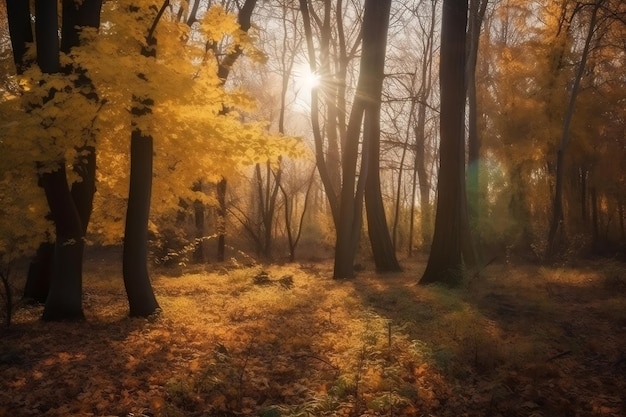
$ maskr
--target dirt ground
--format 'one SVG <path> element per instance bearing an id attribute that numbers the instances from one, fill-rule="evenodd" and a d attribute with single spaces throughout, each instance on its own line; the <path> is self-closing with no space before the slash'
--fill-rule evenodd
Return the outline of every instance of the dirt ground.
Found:
<path id="1" fill-rule="evenodd" d="M 355 280 L 333 281 L 330 262 L 243 267 L 192 267 L 177 271 L 156 268 L 152 274 L 156 294 L 163 311 L 159 316 L 146 319 L 128 319 L 119 260 L 95 256 L 86 264 L 84 290 L 85 322 L 73 323 L 41 323 L 42 306 L 21 306 L 15 313 L 13 328 L 0 332 L 0 416 L 310 416 L 626 416 L 626 265 L 607 261 L 583 262 L 573 266 L 551 267 L 494 263 L 460 289 L 415 285 L 425 265 L 422 261 L 404 261 L 405 272 L 377 276 L 368 264 Z"/>

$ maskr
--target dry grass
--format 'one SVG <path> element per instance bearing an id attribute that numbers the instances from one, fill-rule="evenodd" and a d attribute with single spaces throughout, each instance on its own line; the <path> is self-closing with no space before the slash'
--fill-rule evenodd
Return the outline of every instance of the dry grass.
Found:
<path id="1" fill-rule="evenodd" d="M 85 275 L 85 323 L 43 323 L 38 320 L 42 308 L 22 308 L 16 313 L 14 328 L 0 338 L 0 416 L 104 416 L 149 415 L 166 417 L 255 415 L 269 416 L 375 415 L 498 416 L 617 416 L 626 414 L 624 394 L 626 309 L 625 268 L 616 264 L 591 264 L 575 269 L 493 265 L 467 287 L 459 290 L 415 286 L 424 264 L 405 261 L 405 273 L 380 276 L 365 270 L 355 281 L 331 281 L 329 264 L 272 266 L 213 271 L 198 269 L 174 278 L 164 269 L 153 273 L 155 291 L 164 312 L 153 319 L 128 319 L 119 265 L 109 259 L 89 261 Z"/>

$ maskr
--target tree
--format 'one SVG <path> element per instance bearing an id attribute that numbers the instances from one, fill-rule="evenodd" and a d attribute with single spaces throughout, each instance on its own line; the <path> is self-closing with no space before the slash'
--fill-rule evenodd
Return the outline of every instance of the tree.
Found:
<path id="1" fill-rule="evenodd" d="M 98 107 L 98 100 L 90 86 L 90 80 L 74 65 L 61 67 L 59 54 L 58 15 L 56 2 L 35 1 L 36 62 L 41 73 L 38 87 L 23 96 L 30 99 L 26 109 L 34 120 L 42 120 L 40 125 L 33 124 L 33 138 L 38 136 L 44 141 L 38 144 L 46 150 L 38 158 L 36 163 L 39 174 L 39 183 L 44 190 L 55 226 L 56 238 L 52 268 L 43 270 L 51 273 L 49 291 L 44 287 L 38 298 L 47 297 L 42 319 L 50 320 L 79 319 L 83 317 L 82 306 L 82 256 L 84 245 L 83 240 L 89 218 L 94 190 L 93 183 L 95 164 L 93 153 L 93 119 Z M 66 53 L 79 44 L 79 34 L 85 27 L 98 28 L 101 2 L 94 0 L 85 2 L 77 6 L 72 2 L 65 2 L 61 31 L 61 50 Z M 18 73 L 22 73 L 30 64 L 25 57 L 25 43 L 32 39 L 29 8 L 21 2 L 7 2 L 7 8 L 10 31 Z M 74 172 L 80 174 L 86 183 L 71 188 L 66 171 L 66 152 L 74 151 L 74 158 L 70 160 Z M 80 102 L 84 105 L 82 119 L 74 119 L 75 126 L 70 126 L 66 117 L 58 112 L 68 111 L 62 107 Z M 48 134 L 41 132 L 42 127 Z"/>
<path id="2" fill-rule="evenodd" d="M 335 253 L 334 278 L 350 278 L 354 276 L 354 261 L 361 228 L 364 195 L 368 195 L 371 203 L 368 212 L 368 225 L 372 228 L 370 238 L 381 238 L 380 242 L 371 241 L 377 266 L 382 270 L 399 270 L 391 242 L 380 197 L 379 162 L 380 140 L 380 102 L 383 79 L 387 33 L 390 8 L 390 1 L 366 1 L 363 18 L 362 31 L 363 42 L 359 76 L 353 104 L 347 128 L 342 158 L 342 181 Z M 363 134 L 362 154 L 359 181 L 356 180 L 357 165 L 361 130 Z"/>
<path id="3" fill-rule="evenodd" d="M 225 222 L 227 210 L 226 205 L 227 178 L 222 176 L 217 185 L 217 198 L 219 207 L 217 212 L 218 216 L 218 227 L 217 262 L 223 262 L 225 258 L 225 240 L 226 236 L 225 227 Z M 222 60 L 218 62 L 218 76 L 224 86 L 231 71 L 232 67 L 242 54 L 243 50 L 241 45 L 236 45 L 230 52 L 226 54 Z M 240 29 L 245 33 L 251 28 L 251 17 L 258 0 L 246 0 L 240 9 L 237 18 Z M 228 108 L 224 107 L 223 112 L 228 112 Z M 217 44 L 213 42 L 213 47 L 216 48 Z M 195 3 L 201 3 L 199 0 Z"/>
<path id="4" fill-rule="evenodd" d="M 159 306 L 152 288 L 147 267 L 148 245 L 148 228 L 153 172 L 153 136 L 145 131 L 142 127 L 142 118 L 150 116 L 154 102 L 152 97 L 142 94 L 133 96 L 133 106 L 131 110 L 133 126 L 130 141 L 130 180 L 124 237 L 123 254 L 123 277 L 129 304 L 129 316 L 134 317 L 146 317 L 159 311 Z M 165 0 L 154 18 L 145 38 L 145 43 L 141 47 L 141 56 L 156 59 L 157 51 L 157 39 L 155 35 L 156 27 L 166 8 L 169 4 L 169 0 Z M 145 74 L 137 72 L 137 83 L 144 83 L 149 82 Z M 130 6 L 128 12 L 138 14 L 139 8 L 135 6 Z"/>
<path id="5" fill-rule="evenodd" d="M 593 5 L 587 33 L 584 44 L 583 49 L 571 90 L 568 104 L 563 123 L 562 135 L 557 150 L 555 187 L 552 216 L 549 231 L 546 257 L 549 259 L 553 258 L 558 251 L 559 245 L 562 241 L 564 215 L 563 208 L 563 193 L 564 181 L 565 157 L 569 146 L 570 138 L 570 129 L 574 113 L 576 102 L 580 87 L 581 81 L 585 72 L 588 57 L 597 22 L 598 12 L 606 0 L 596 0 Z"/>
<path id="6" fill-rule="evenodd" d="M 381 271 L 399 269 L 384 213 L 380 189 L 379 164 L 380 140 L 380 106 L 390 5 L 387 1 L 365 3 L 362 23 L 356 40 L 363 38 L 359 77 L 347 124 L 342 115 L 347 113 L 345 100 L 348 63 L 356 50 L 348 51 L 343 19 L 343 5 L 341 1 L 336 4 L 338 68 L 335 75 L 330 69 L 331 15 L 332 9 L 330 0 L 324 2 L 323 17 L 318 16 L 309 1 L 299 0 L 302 15 L 311 72 L 321 74 L 321 88 L 312 90 L 311 103 L 311 117 L 317 166 L 330 205 L 336 232 L 334 278 L 346 278 L 354 276 L 353 265 L 361 230 L 364 194 L 368 195 L 368 214 L 370 237 L 377 267 Z M 320 30 L 320 66 L 318 67 L 313 38 L 312 19 L 316 22 Z M 320 92 L 322 90 L 327 113 L 326 130 L 322 130 L 320 120 Z M 339 149 L 341 156 L 341 173 L 336 172 Z M 359 155 L 361 155 L 359 183 L 356 179 Z M 359 153 L 360 141 L 363 132 L 363 146 Z"/>
<path id="7" fill-rule="evenodd" d="M 480 232 L 478 225 L 479 213 L 480 181 L 480 149 L 481 145 L 478 127 L 478 109 L 476 79 L 476 70 L 480 41 L 481 28 L 488 4 L 488 0 L 471 0 L 469 4 L 469 10 L 466 75 L 466 81 L 468 108 L 468 163 L 467 178 L 468 204 L 471 229 L 475 236 Z"/>
<path id="8" fill-rule="evenodd" d="M 456 285 L 461 281 L 464 265 L 464 239 L 469 232 L 465 186 L 465 152 L 464 129 L 465 97 L 465 53 L 468 1 L 444 0 L 443 5 L 441 38 L 440 63 L 441 114 L 440 129 L 440 161 L 437 191 L 438 198 L 433 241 L 427 266 L 419 283 L 426 284 L 438 282 L 450 285 Z"/>
<path id="9" fill-rule="evenodd" d="M 366 168 L 365 172 L 361 166 L 361 176 L 366 176 L 365 193 L 365 200 L 369 238 L 377 270 L 381 272 L 396 272 L 401 270 L 395 254 L 395 248 L 392 242 L 386 218 L 381 189 L 380 171 L 381 97 L 384 77 L 385 57 L 391 6 L 391 0 L 379 0 L 375 2 L 366 2 L 366 7 L 363 24 L 363 49 L 362 62 L 367 59 L 366 65 L 361 64 L 361 76 L 364 80 L 364 84 L 368 87 L 364 98 L 367 104 L 364 112 L 363 149 L 368 149 L 370 155 L 364 155 L 362 163 Z M 368 6 L 373 9 L 369 12 L 375 17 L 371 20 L 365 20 L 368 16 Z"/>

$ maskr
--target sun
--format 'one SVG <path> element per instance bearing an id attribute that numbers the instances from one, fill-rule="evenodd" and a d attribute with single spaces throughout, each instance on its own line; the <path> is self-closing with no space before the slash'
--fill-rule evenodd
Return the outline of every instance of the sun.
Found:
<path id="1" fill-rule="evenodd" d="M 310 94 L 311 91 L 316 88 L 320 85 L 320 78 L 318 74 L 311 72 L 309 68 L 305 65 L 300 65 L 295 69 L 294 74 L 294 82 L 296 90 L 299 93 Z"/>

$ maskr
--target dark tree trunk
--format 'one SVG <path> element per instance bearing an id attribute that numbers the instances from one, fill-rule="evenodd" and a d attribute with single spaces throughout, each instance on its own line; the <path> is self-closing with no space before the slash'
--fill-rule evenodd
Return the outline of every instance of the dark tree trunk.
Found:
<path id="1" fill-rule="evenodd" d="M 225 238 L 226 232 L 225 227 L 227 207 L 226 206 L 227 179 L 223 178 L 217 183 L 217 189 L 216 193 L 218 202 L 217 213 L 218 224 L 217 225 L 217 233 L 218 237 L 217 244 L 217 262 L 223 262 L 225 259 Z"/>
<path id="2" fill-rule="evenodd" d="M 83 235 L 83 227 L 77 210 L 71 195 L 66 174 L 65 159 L 57 161 L 58 167 L 53 171 L 40 174 L 40 184 L 44 190 L 55 226 L 56 238 L 51 278 L 42 318 L 49 321 L 82 319 L 84 317 L 82 309 L 82 255 L 84 246 Z M 59 46 L 57 16 L 57 3 L 44 0 L 35 0 L 35 28 L 37 36 L 36 46 L 37 52 L 37 62 L 43 73 L 55 73 L 60 70 L 59 57 Z"/>
<path id="3" fill-rule="evenodd" d="M 587 198 L 587 188 L 588 172 L 585 168 L 581 167 L 579 172 L 580 180 L 580 187 L 581 193 L 580 197 L 581 209 L 581 216 L 582 222 L 586 224 L 588 219 L 587 206 L 588 205 Z"/>
<path id="4" fill-rule="evenodd" d="M 364 18 L 363 51 L 364 59 L 369 53 L 367 69 L 368 96 L 366 96 L 367 106 L 365 115 L 363 143 L 370 142 L 367 146 L 369 151 L 365 191 L 365 201 L 368 225 L 368 233 L 376 268 L 380 272 L 396 272 L 401 270 L 390 235 L 385 212 L 380 184 L 380 121 L 381 95 L 384 76 L 384 69 L 391 0 L 366 1 L 366 14 L 368 6 L 373 8 L 372 12 L 373 20 L 369 21 L 369 26 L 365 26 L 366 22 Z"/>
<path id="5" fill-rule="evenodd" d="M 21 74 L 29 67 L 31 63 L 25 60 L 25 56 L 27 49 L 27 44 L 33 42 L 33 35 L 31 25 L 30 2 L 21 0 L 7 0 L 6 3 L 9 32 L 11 40 L 12 50 L 17 73 Z M 52 267 L 54 248 L 54 243 L 44 242 L 39 247 L 34 258 L 30 264 L 24 290 L 24 298 L 35 301 L 40 303 L 44 303 L 47 297 Z"/>
<path id="6" fill-rule="evenodd" d="M 159 306 L 153 291 L 147 267 L 148 247 L 148 229 L 153 170 L 153 136 L 144 133 L 133 121 L 130 149 L 130 181 L 123 246 L 123 278 L 129 304 L 129 316 L 134 317 L 146 317 L 159 312 Z M 146 45 L 141 48 L 141 55 L 150 58 L 156 58 L 157 46 L 157 40 L 154 36 L 154 30 L 170 1 L 166 0 L 157 14 L 146 37 Z M 154 103 L 153 99 L 146 97 L 135 97 L 133 99 L 132 115 L 134 119 L 150 117 Z M 144 74 L 137 73 L 137 82 L 147 82 Z"/>
<path id="7" fill-rule="evenodd" d="M 153 149 L 153 137 L 144 134 L 136 127 L 131 134 L 130 164 L 131 166 L 129 195 L 124 238 L 123 259 L 123 276 L 130 309 L 129 316 L 134 317 L 146 317 L 158 311 L 159 306 L 153 292 L 147 268 L 147 253 L 148 227 L 152 181 Z"/>
<path id="8" fill-rule="evenodd" d="M 31 21 L 30 2 L 22 0 L 6 0 L 6 4 L 10 37 L 14 60 L 18 74 L 22 73 L 30 66 L 31 62 L 28 62 L 25 58 L 28 44 L 33 42 L 33 35 L 31 25 Z"/>
<path id="9" fill-rule="evenodd" d="M 365 106 L 362 97 L 359 93 L 363 90 L 360 79 L 351 112 L 346 137 L 342 162 L 342 188 L 340 197 L 339 214 L 336 230 L 336 240 L 333 277 L 337 279 L 354 277 L 354 261 L 362 225 L 362 220 L 364 185 L 363 175 L 366 175 L 366 169 L 367 159 L 361 162 L 362 173 L 356 185 L 356 165 L 358 158 L 358 144 Z M 364 149 L 363 155 L 367 155 Z"/>
<path id="10" fill-rule="evenodd" d="M 44 309 L 42 319 L 48 321 L 84 319 L 82 308 L 82 258 L 84 246 L 83 229 L 78 212 L 73 202 L 67 180 L 65 165 L 61 165 L 58 169 L 48 173 L 44 173 L 40 177 L 55 225 L 56 239 L 54 250 L 54 259 L 49 290 Z"/>
<path id="11" fill-rule="evenodd" d="M 195 200 L 193 204 L 194 216 L 194 220 L 196 232 L 196 238 L 195 247 L 193 255 L 193 263 L 204 263 L 207 261 L 204 250 L 205 222 L 205 206 L 203 202 L 199 200 Z M 193 191 L 202 192 L 202 181 L 199 179 L 193 187 Z"/>
<path id="12" fill-rule="evenodd" d="M 34 257 L 30 263 L 24 290 L 23 298 L 30 302 L 45 303 L 48 294 L 50 283 L 50 278 L 52 274 L 52 269 L 54 261 L 54 252 L 55 244 L 50 242 L 42 242 L 38 248 Z"/>
<path id="13" fill-rule="evenodd" d="M 621 199 L 618 202 L 618 213 L 619 217 L 620 233 L 620 238 L 622 243 L 626 243 L 626 235 L 625 220 L 625 216 L 624 203 Z"/>
<path id="14" fill-rule="evenodd" d="M 368 193 L 369 203 L 368 216 L 371 216 L 370 239 L 375 252 L 375 260 L 380 270 L 399 270 L 392 265 L 397 263 L 382 206 L 379 177 L 380 103 L 384 69 L 386 41 L 390 6 L 390 0 L 366 0 L 364 8 L 362 31 L 363 39 L 359 78 L 346 134 L 342 165 L 342 184 L 335 258 L 334 278 L 350 278 L 354 276 L 354 261 L 361 230 L 364 193 Z M 361 153 L 360 176 L 356 182 L 359 139 L 365 114 L 367 118 L 363 131 L 364 137 Z"/>
<path id="15" fill-rule="evenodd" d="M 419 283 L 426 284 L 437 282 L 449 285 L 459 285 L 463 274 L 463 233 L 468 214 L 462 212 L 467 209 L 465 190 L 465 174 L 464 169 L 465 161 L 464 128 L 465 92 L 465 49 L 468 0 L 444 0 L 443 6 L 440 61 L 441 116 L 440 127 L 440 163 L 438 187 L 438 199 L 432 248 L 426 269 Z"/>
<path id="16" fill-rule="evenodd" d="M 591 187 L 590 194 L 591 198 L 592 220 L 592 237 L 593 245 L 596 249 L 599 245 L 599 218 L 598 211 L 599 213 L 597 194 L 596 187 Z"/>

